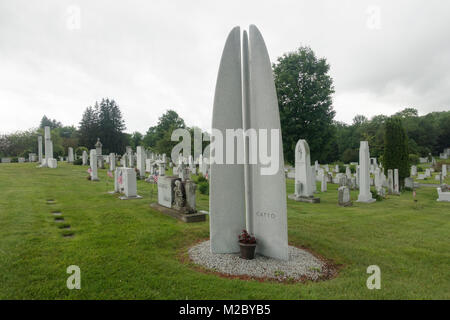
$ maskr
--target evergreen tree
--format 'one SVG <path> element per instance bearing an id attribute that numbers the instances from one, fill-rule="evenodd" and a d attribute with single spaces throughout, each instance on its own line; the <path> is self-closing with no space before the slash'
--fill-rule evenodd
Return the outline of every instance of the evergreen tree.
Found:
<path id="1" fill-rule="evenodd" d="M 47 126 L 48 126 L 52 129 L 58 128 L 62 127 L 62 123 L 54 119 L 53 120 L 49 119 L 46 115 L 44 115 L 41 120 L 40 125 L 39 127 L 43 129 Z"/>
<path id="2" fill-rule="evenodd" d="M 125 152 L 126 139 L 123 131 L 126 129 L 125 122 L 122 117 L 121 110 L 114 100 L 107 99 L 102 99 L 99 105 L 96 103 L 96 112 L 98 115 L 98 126 L 99 130 L 98 135 L 103 145 L 104 153 L 114 152 L 119 153 Z"/>
<path id="3" fill-rule="evenodd" d="M 402 187 L 405 178 L 410 176 L 410 172 L 408 144 L 408 139 L 405 131 L 403 127 L 401 118 L 397 116 L 394 116 L 387 119 L 385 123 L 384 150 L 383 161 L 383 165 L 386 175 L 388 169 L 398 169 L 399 173 L 399 183 Z"/>
<path id="4" fill-rule="evenodd" d="M 79 141 L 80 145 L 84 146 L 90 149 L 94 148 L 95 143 L 96 143 L 99 131 L 99 126 L 98 115 L 92 106 L 87 107 L 82 116 L 82 118 L 79 124 Z"/>

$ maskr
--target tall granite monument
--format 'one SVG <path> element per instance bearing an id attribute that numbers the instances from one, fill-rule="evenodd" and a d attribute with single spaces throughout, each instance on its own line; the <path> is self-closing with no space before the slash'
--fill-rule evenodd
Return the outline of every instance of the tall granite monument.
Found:
<path id="1" fill-rule="evenodd" d="M 256 26 L 250 25 L 249 32 L 243 31 L 242 40 L 239 26 L 232 29 L 226 41 L 220 64 L 215 92 L 213 111 L 212 128 L 226 137 L 226 129 L 256 129 L 278 130 L 278 151 L 277 158 L 279 165 L 275 174 L 263 175 L 261 171 L 264 167 L 259 158 L 255 164 L 248 164 L 249 144 L 247 140 L 242 145 L 246 159 L 245 164 L 223 164 L 212 160 L 210 182 L 210 233 L 212 253 L 232 253 L 239 252 L 238 236 L 244 228 L 255 235 L 257 240 L 256 251 L 265 256 L 286 260 L 289 258 L 288 249 L 287 221 L 284 166 L 281 131 L 278 105 L 270 59 L 262 36 Z M 223 147 L 223 158 L 227 159 L 227 148 Z M 212 159 L 217 156 L 217 150 L 211 150 Z M 216 141 L 213 135 L 212 142 Z"/>

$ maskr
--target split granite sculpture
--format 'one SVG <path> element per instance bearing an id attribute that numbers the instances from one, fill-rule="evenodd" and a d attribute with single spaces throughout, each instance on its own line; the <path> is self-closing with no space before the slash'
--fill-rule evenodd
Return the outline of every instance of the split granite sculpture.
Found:
<path id="1" fill-rule="evenodd" d="M 288 248 L 287 223 L 284 164 L 280 123 L 277 99 L 270 60 L 263 38 L 256 26 L 250 25 L 248 34 L 244 30 L 241 43 L 240 27 L 235 27 L 229 34 L 225 44 L 220 64 L 216 86 L 213 111 L 212 128 L 226 136 L 226 129 L 257 129 L 278 130 L 279 147 L 277 154 L 279 166 L 275 174 L 262 175 L 260 170 L 263 166 L 259 158 L 256 164 L 227 164 L 211 163 L 210 186 L 210 233 L 212 253 L 232 253 L 239 252 L 238 236 L 244 228 L 257 237 L 257 252 L 265 256 L 285 260 L 289 259 Z M 245 140 L 244 145 L 245 153 L 248 157 L 249 146 Z M 226 159 L 226 151 L 224 147 L 223 156 Z M 258 144 L 262 144 L 260 135 Z"/>

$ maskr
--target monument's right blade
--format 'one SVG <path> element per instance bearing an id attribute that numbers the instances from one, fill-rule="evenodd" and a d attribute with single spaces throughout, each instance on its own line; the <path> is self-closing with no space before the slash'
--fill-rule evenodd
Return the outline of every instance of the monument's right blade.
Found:
<path id="1" fill-rule="evenodd" d="M 249 29 L 250 42 L 249 55 L 250 85 L 250 127 L 258 130 L 259 149 L 258 164 L 250 165 L 251 175 L 251 186 L 252 208 L 253 212 L 252 221 L 253 230 L 257 239 L 257 251 L 266 256 L 285 260 L 289 258 L 288 250 L 287 227 L 286 188 L 284 170 L 283 148 L 278 103 L 270 60 L 263 38 L 256 26 L 251 25 Z M 270 139 L 272 130 L 277 133 L 275 141 L 278 142 L 278 147 L 271 156 L 274 170 L 261 171 L 265 166 L 261 164 L 261 146 L 265 144 L 270 154 L 271 146 Z M 261 136 L 261 129 L 266 130 L 268 141 L 264 141 L 264 137 Z"/>
<path id="2" fill-rule="evenodd" d="M 226 129 L 242 129 L 242 93 L 241 60 L 240 27 L 235 27 L 230 33 L 226 41 L 220 64 L 215 93 L 213 111 L 212 128 L 222 132 L 223 142 L 223 164 L 212 163 L 210 167 L 210 229 L 211 249 L 212 253 L 226 253 L 239 252 L 238 236 L 245 227 L 245 207 L 244 168 L 243 164 L 225 164 L 226 157 L 225 146 Z M 210 156 L 215 157 L 213 148 Z"/>

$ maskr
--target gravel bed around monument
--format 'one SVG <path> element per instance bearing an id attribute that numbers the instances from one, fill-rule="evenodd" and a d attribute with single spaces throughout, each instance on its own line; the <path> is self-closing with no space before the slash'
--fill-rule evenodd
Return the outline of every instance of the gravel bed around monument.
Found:
<path id="1" fill-rule="evenodd" d="M 254 260 L 245 260 L 240 258 L 238 254 L 212 254 L 210 251 L 210 240 L 200 243 L 189 249 L 189 256 L 193 262 L 208 269 L 228 275 L 241 276 L 248 276 L 256 278 L 270 278 L 280 280 L 306 280 L 304 279 L 316 280 L 326 273 L 326 264 L 307 251 L 289 245 L 289 261 L 284 261 L 265 257 L 257 254 Z"/>

